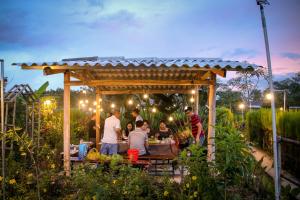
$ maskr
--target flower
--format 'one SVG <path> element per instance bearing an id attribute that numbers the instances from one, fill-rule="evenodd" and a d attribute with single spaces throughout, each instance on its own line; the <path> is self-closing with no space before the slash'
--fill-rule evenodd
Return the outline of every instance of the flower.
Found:
<path id="1" fill-rule="evenodd" d="M 116 184 L 117 180 L 113 180 L 112 183 L 115 184 Z"/>
<path id="2" fill-rule="evenodd" d="M 197 176 L 192 176 L 192 180 L 195 181 L 197 180 Z"/>
<path id="3" fill-rule="evenodd" d="M 190 188 L 188 187 L 190 186 L 188 182 L 186 185 L 186 188 Z"/>
<path id="4" fill-rule="evenodd" d="M 196 190 L 193 195 L 195 196 L 193 197 L 197 197 L 198 193 Z"/>
<path id="5" fill-rule="evenodd" d="M 55 168 L 55 164 L 51 164 L 50 166 L 53 170 Z"/>
<path id="6" fill-rule="evenodd" d="M 2 175 L 1 177 L 0 175 L 0 181 L 4 180 L 3 179 Z"/>
<path id="7" fill-rule="evenodd" d="M 164 191 L 164 196 L 168 196 L 169 194 L 169 192 L 168 191 Z"/>
<path id="8" fill-rule="evenodd" d="M 12 184 L 10 185 L 16 184 L 16 180 L 15 179 L 11 179 L 10 181 L 9 179 L 9 184 Z"/>

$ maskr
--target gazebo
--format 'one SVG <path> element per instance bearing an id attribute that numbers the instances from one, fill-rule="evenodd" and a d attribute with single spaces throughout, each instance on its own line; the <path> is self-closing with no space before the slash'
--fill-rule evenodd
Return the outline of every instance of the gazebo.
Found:
<path id="1" fill-rule="evenodd" d="M 64 73 L 64 126 L 63 132 L 64 138 L 64 168 L 66 175 L 70 175 L 70 90 L 71 86 L 87 86 L 96 88 L 96 100 L 98 103 L 102 95 L 129 94 L 158 94 L 187 93 L 194 89 L 198 91 L 198 87 L 203 85 L 209 87 L 208 104 L 209 108 L 208 125 L 208 159 L 212 162 L 215 158 L 215 143 L 214 139 L 215 135 L 216 107 L 216 76 L 226 77 L 226 71 L 253 70 L 259 66 L 245 62 L 231 61 L 227 61 L 217 58 L 136 58 L 114 57 L 86 57 L 82 58 L 64 59 L 58 62 L 24 63 L 16 63 L 12 65 L 17 65 L 26 70 L 43 70 L 44 75 L 48 75 Z M 96 108 L 96 125 L 100 128 L 100 109 Z M 96 143 L 100 143 L 100 131 L 98 127 L 96 131 Z M 198 92 L 196 92 L 195 105 L 195 111 L 198 111 Z"/>

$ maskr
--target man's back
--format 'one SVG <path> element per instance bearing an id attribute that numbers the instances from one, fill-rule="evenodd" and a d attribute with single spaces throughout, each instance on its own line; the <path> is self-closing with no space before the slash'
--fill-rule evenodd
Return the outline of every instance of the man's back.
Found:
<path id="1" fill-rule="evenodd" d="M 104 129 L 104 135 L 102 141 L 104 143 L 116 144 L 117 142 L 117 136 L 116 129 L 120 129 L 120 120 L 113 115 L 105 120 Z"/>
<path id="2" fill-rule="evenodd" d="M 139 155 L 141 155 L 146 154 L 145 143 L 146 142 L 148 141 L 148 135 L 140 128 L 136 128 L 135 130 L 129 133 L 129 139 L 130 149 L 138 149 L 139 151 Z"/>

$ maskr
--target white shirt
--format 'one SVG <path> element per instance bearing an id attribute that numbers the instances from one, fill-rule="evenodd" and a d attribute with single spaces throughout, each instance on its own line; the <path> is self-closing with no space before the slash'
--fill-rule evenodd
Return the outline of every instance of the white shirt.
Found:
<path id="1" fill-rule="evenodd" d="M 121 129 L 120 120 L 113 115 L 112 116 L 108 118 L 105 120 L 104 131 L 104 135 L 102 139 L 102 143 L 116 144 L 117 142 L 117 134 L 116 129 Z"/>
<path id="2" fill-rule="evenodd" d="M 136 120 L 136 122 L 139 121 L 143 121 L 143 118 L 139 115 L 137 115 L 136 118 L 135 122 Z"/>

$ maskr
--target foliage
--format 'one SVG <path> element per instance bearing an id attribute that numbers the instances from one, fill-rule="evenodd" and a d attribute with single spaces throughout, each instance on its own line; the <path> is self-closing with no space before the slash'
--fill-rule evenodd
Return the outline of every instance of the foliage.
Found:
<path id="1" fill-rule="evenodd" d="M 271 114 L 271 110 L 265 109 L 259 109 L 261 110 L 249 112 L 247 116 L 247 124 L 248 134 L 249 140 L 257 145 L 267 151 L 272 152 L 272 129 Z M 288 138 L 295 140 L 300 141 L 300 123 L 299 125 L 300 117 L 300 112 L 287 112 L 277 111 L 276 128 L 277 126 L 277 134 L 282 136 Z M 300 177 L 299 169 L 300 171 L 299 165 L 296 164 L 299 162 L 299 158 L 298 153 L 300 148 L 298 146 L 284 142 L 281 143 L 282 163 L 282 167 L 289 172 L 295 176 Z"/>
<path id="2" fill-rule="evenodd" d="M 40 87 L 37 91 L 34 92 L 36 93 L 34 93 L 37 98 L 40 98 L 46 90 L 49 85 L 49 82 L 48 81 L 46 82 L 41 86 Z"/>
<path id="3" fill-rule="evenodd" d="M 293 76 L 293 77 L 285 79 L 281 81 L 275 81 L 274 84 L 274 88 L 280 90 L 286 90 L 287 92 L 287 105 L 292 106 L 299 106 L 300 98 L 300 71 Z M 283 93 L 276 93 L 276 96 L 279 97 L 275 99 L 276 104 L 280 106 L 284 105 L 283 104 Z"/>
<path id="4" fill-rule="evenodd" d="M 247 105 L 250 105 L 250 102 L 254 100 L 255 94 L 256 93 L 258 84 L 261 79 L 261 77 L 265 77 L 266 75 L 266 73 L 264 69 L 260 68 L 257 69 L 252 71 L 246 70 L 248 71 L 238 71 L 237 73 L 237 77 L 230 79 L 228 83 L 229 85 L 232 89 L 236 89 L 242 93 L 242 98 L 244 102 L 247 102 Z"/>
<path id="5" fill-rule="evenodd" d="M 272 188 L 267 190 L 265 189 L 271 182 L 265 175 L 263 169 L 260 168 L 260 163 L 256 163 L 250 152 L 250 150 L 241 134 L 232 127 L 226 127 L 216 126 L 216 150 L 216 163 L 210 163 L 206 161 L 206 149 L 197 145 L 192 145 L 181 153 L 180 158 L 181 162 L 187 167 L 189 174 L 185 177 L 184 182 L 180 190 L 180 199 L 187 199 L 196 194 L 198 199 L 257 199 L 261 198 L 268 199 L 273 199 Z M 264 190 L 264 194 L 260 192 Z"/>

